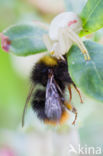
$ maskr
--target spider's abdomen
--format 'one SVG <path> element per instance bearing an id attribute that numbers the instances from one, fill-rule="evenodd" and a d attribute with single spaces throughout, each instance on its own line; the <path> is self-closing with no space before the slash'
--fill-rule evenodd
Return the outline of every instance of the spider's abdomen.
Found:
<path id="1" fill-rule="evenodd" d="M 59 38 L 60 29 L 62 28 L 69 27 L 74 31 L 77 33 L 79 33 L 79 32 L 82 28 L 82 24 L 81 20 L 79 16 L 73 12 L 66 12 L 62 13 L 56 16 L 52 21 L 50 25 L 49 34 L 50 39 L 53 40 L 58 40 Z"/>

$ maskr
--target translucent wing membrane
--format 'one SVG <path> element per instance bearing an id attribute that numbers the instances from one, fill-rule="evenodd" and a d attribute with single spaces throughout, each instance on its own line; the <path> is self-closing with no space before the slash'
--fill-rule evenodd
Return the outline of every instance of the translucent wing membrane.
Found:
<path id="1" fill-rule="evenodd" d="M 46 89 L 46 94 L 45 109 L 45 113 L 48 118 L 48 119 L 55 120 L 60 120 L 62 114 L 61 99 L 59 94 L 57 88 L 54 78 L 52 71 L 49 73 L 49 76 Z"/>

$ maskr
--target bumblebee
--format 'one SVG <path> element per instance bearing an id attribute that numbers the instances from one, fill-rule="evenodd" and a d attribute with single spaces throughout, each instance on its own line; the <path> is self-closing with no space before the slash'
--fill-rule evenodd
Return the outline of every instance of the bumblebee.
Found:
<path id="1" fill-rule="evenodd" d="M 75 118 L 72 124 L 75 124 L 77 117 L 77 111 L 75 107 L 71 104 L 72 96 L 71 85 L 73 85 L 80 97 L 81 103 L 83 103 L 82 98 L 78 89 L 75 84 L 72 80 L 69 73 L 68 69 L 67 60 L 65 56 L 64 55 L 64 60 L 55 58 L 55 57 L 47 55 L 45 55 L 37 62 L 33 68 L 31 75 L 31 82 L 32 82 L 29 94 L 26 101 L 23 114 L 22 121 L 22 126 L 24 126 L 24 118 L 26 109 L 30 99 L 32 96 L 31 105 L 34 111 L 37 115 L 37 117 L 45 123 L 54 125 L 63 123 L 68 119 L 69 115 L 69 114 L 68 110 L 74 113 L 75 114 Z M 68 88 L 69 94 L 69 101 L 66 101 L 65 95 L 65 91 L 67 87 Z M 35 89 L 37 85 L 42 86 Z"/>

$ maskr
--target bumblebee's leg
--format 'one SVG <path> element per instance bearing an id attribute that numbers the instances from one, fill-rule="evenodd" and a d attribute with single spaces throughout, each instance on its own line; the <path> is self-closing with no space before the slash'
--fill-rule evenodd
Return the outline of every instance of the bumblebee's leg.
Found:
<path id="1" fill-rule="evenodd" d="M 73 105 L 72 110 L 72 111 L 75 115 L 75 118 L 72 124 L 75 125 L 77 118 L 78 114 L 76 109 Z"/>
<path id="2" fill-rule="evenodd" d="M 91 59 L 87 50 L 80 37 L 69 27 L 67 27 L 66 29 L 65 27 L 65 31 L 64 29 L 66 36 L 67 34 L 69 38 L 78 45 L 81 50 L 82 54 L 83 53 L 85 60 L 90 60 Z"/>
<path id="3" fill-rule="evenodd" d="M 27 106 L 32 95 L 33 89 L 34 91 L 34 86 L 31 86 L 30 89 L 29 93 L 26 100 L 23 112 L 22 119 L 22 128 L 24 126 L 24 122 L 25 114 L 27 107 Z"/>
<path id="4" fill-rule="evenodd" d="M 83 103 L 82 97 L 80 91 L 79 90 L 73 82 L 73 85 L 75 89 L 79 95 L 80 99 L 80 102 Z"/>
<path id="5" fill-rule="evenodd" d="M 75 125 L 77 118 L 78 113 L 77 112 L 76 108 L 74 106 L 67 102 L 64 103 L 67 109 L 75 114 L 75 118 L 73 122 L 71 123 L 74 125 Z"/>
<path id="6" fill-rule="evenodd" d="M 72 95 L 71 86 L 69 84 L 68 88 L 69 92 L 69 102 L 71 105 Z"/>

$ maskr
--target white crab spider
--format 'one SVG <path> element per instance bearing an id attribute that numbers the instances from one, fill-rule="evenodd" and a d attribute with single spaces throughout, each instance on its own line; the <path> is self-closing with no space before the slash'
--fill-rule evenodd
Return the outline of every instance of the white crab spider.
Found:
<path id="1" fill-rule="evenodd" d="M 62 58 L 63 60 L 63 55 L 67 53 L 73 44 L 76 43 L 81 50 L 81 51 L 84 55 L 85 60 L 90 60 L 90 57 L 86 48 L 81 39 L 78 35 L 79 33 L 82 29 L 82 23 L 80 18 L 79 17 L 79 16 L 72 12 L 64 12 L 55 17 L 52 21 L 49 27 L 45 24 L 38 22 L 34 22 L 37 24 L 42 27 L 46 29 L 48 29 L 49 32 L 48 35 L 45 35 L 43 36 L 43 40 L 49 52 L 54 56 L 58 58 Z"/>

